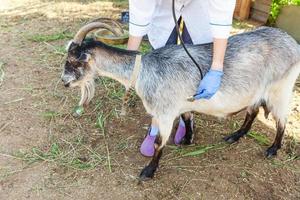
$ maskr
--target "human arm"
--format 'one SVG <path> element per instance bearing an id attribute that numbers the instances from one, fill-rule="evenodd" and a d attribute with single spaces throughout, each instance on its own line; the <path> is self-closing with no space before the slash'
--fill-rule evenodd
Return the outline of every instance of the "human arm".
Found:
<path id="1" fill-rule="evenodd" d="M 127 50 L 134 50 L 134 51 L 138 50 L 142 40 L 142 36 L 134 36 L 130 35 L 129 38 L 127 45 Z"/>
<path id="2" fill-rule="evenodd" d="M 211 69 L 214 70 L 223 71 L 223 66 L 224 60 L 227 44 L 227 39 L 219 38 L 214 38 L 213 45 L 213 58 L 211 66 Z"/>
<path id="3" fill-rule="evenodd" d="M 136 0 L 129 0 L 129 13 L 130 17 L 129 26 L 129 38 L 127 46 L 128 51 L 129 50 L 138 50 L 142 40 L 142 37 L 147 34 L 152 18 L 155 8 L 156 4 L 156 0 L 142 0 L 144 1 Z"/>
<path id="4" fill-rule="evenodd" d="M 225 53 L 227 45 L 227 38 L 229 37 L 231 28 L 232 26 L 233 12 L 235 7 L 236 1 L 237 0 L 210 0 L 209 3 L 209 7 L 208 12 L 209 10 L 210 26 L 211 30 L 214 41 L 213 42 L 213 59 L 211 69 L 216 70 L 223 71 L 223 66 Z"/>
<path id="5" fill-rule="evenodd" d="M 231 28 L 233 13 L 235 6 L 235 0 L 225 0 L 227 1 L 219 0 L 210 0 L 209 11 L 210 21 L 210 25 L 213 38 L 213 55 L 211 67 L 210 71 L 207 73 L 201 81 L 196 93 L 195 98 L 198 99 L 202 98 L 209 99 L 217 92 L 221 84 L 221 80 L 223 75 L 223 66 L 224 60 L 227 44 L 227 39 L 229 36 Z"/>

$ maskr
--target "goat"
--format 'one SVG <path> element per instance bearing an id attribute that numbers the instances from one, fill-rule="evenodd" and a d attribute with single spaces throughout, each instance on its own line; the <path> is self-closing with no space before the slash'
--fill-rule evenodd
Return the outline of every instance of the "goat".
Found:
<path id="1" fill-rule="evenodd" d="M 219 117 L 224 117 L 243 110 L 247 110 L 244 123 L 240 129 L 225 138 L 227 142 L 232 143 L 236 141 L 248 132 L 259 111 L 260 106 L 264 107 L 266 115 L 271 112 L 276 122 L 277 133 L 274 143 L 266 151 L 265 156 L 270 157 L 275 156 L 281 145 L 287 119 L 289 102 L 292 96 L 293 87 L 300 72 L 300 49 L 295 40 L 286 33 L 276 28 L 262 27 L 249 32 L 231 36 L 228 41 L 224 64 L 224 74 L 219 91 L 209 100 L 198 100 L 190 103 L 186 98 L 194 94 L 200 81 L 200 73 L 181 46 L 168 46 L 154 50 L 142 56 L 140 71 L 134 87 L 146 110 L 150 114 L 158 121 L 160 134 L 156 142 L 155 153 L 150 163 L 140 173 L 140 180 L 152 178 L 157 168 L 164 147 L 171 133 L 174 119 L 184 112 L 194 111 Z M 75 87 L 80 86 L 82 95 L 79 105 L 86 104 L 92 99 L 94 91 L 94 78 L 99 75 L 109 77 L 118 81 L 128 88 L 130 78 L 132 74 L 136 56 L 141 54 L 135 51 L 129 51 L 109 46 L 93 39 L 85 39 L 87 33 L 97 28 L 103 28 L 105 24 L 98 22 L 93 22 L 82 27 L 71 42 L 68 48 L 68 54 L 62 77 L 65 86 Z M 209 70 L 212 60 L 212 44 L 205 44 L 201 45 L 188 45 L 187 48 L 199 64 L 204 74 Z"/>

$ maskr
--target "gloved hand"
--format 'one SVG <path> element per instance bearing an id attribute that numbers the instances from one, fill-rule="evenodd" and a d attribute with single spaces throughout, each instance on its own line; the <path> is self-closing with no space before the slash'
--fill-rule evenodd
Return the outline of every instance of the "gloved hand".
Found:
<path id="1" fill-rule="evenodd" d="M 210 99 L 218 90 L 221 84 L 221 80 L 223 75 L 223 72 L 222 71 L 214 70 L 210 70 L 204 77 L 201 81 L 196 93 L 194 96 L 195 99 L 199 99 L 203 98 L 206 99 Z"/>

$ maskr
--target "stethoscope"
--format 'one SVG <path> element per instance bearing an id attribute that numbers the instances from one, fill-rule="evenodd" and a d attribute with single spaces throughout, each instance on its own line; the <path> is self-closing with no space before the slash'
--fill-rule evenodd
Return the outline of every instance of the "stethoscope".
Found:
<path id="1" fill-rule="evenodd" d="M 180 29 L 177 22 L 175 11 L 175 0 L 172 0 L 172 12 L 175 25 L 175 28 L 180 41 L 182 46 L 183 46 L 184 49 L 187 54 L 191 59 L 198 69 L 200 73 L 201 81 L 203 78 L 203 74 L 201 69 L 197 62 L 195 60 L 190 53 L 186 47 L 184 42 L 180 33 Z M 192 102 L 193 101 L 196 99 L 194 97 L 195 95 L 192 96 L 187 98 L 187 100 Z"/>

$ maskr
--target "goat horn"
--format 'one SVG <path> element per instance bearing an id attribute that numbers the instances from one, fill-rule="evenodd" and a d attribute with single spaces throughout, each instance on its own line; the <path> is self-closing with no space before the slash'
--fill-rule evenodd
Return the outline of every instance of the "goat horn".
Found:
<path id="1" fill-rule="evenodd" d="M 118 35 L 119 35 L 112 27 L 107 24 L 99 22 L 93 22 L 84 26 L 78 31 L 73 40 L 73 42 L 80 45 L 88 33 L 93 30 L 100 28 L 104 28 L 112 32 L 113 34 Z"/>
<path id="2" fill-rule="evenodd" d="M 100 17 L 101 18 L 97 18 L 89 22 L 89 23 L 94 22 L 101 22 L 106 24 L 110 23 L 114 26 L 111 28 L 117 28 L 115 29 L 117 33 L 118 31 L 119 36 L 123 35 L 124 33 L 124 31 L 121 24 L 116 20 L 110 18 Z"/>

